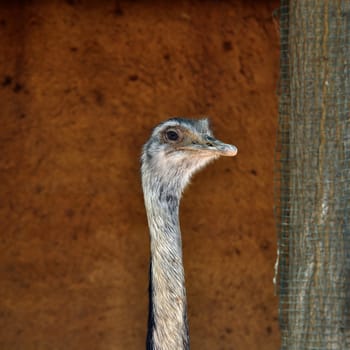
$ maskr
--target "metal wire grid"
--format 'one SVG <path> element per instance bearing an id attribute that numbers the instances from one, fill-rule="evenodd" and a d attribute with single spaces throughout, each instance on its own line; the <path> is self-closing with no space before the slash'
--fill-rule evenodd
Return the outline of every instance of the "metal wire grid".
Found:
<path id="1" fill-rule="evenodd" d="M 299 350 L 350 349 L 350 1 L 282 0 L 280 11 L 281 63 L 279 118 L 279 128 L 276 155 L 276 210 L 279 239 L 278 290 L 280 298 L 280 320 L 283 350 Z"/>

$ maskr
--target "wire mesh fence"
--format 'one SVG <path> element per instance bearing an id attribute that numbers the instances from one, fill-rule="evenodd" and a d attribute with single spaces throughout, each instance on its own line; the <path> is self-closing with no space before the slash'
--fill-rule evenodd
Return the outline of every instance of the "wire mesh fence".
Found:
<path id="1" fill-rule="evenodd" d="M 276 156 L 276 209 L 279 239 L 278 290 L 280 298 L 280 321 L 283 350 L 325 349 L 350 349 L 350 0 L 282 0 L 280 12 L 281 59 L 279 118 L 279 131 Z"/>

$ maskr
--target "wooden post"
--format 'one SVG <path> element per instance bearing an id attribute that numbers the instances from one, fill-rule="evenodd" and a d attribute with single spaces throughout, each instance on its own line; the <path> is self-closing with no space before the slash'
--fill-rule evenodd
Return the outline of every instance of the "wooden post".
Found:
<path id="1" fill-rule="evenodd" d="M 313 349 L 323 349 L 342 350 L 350 348 L 350 0 L 292 0 L 281 2 L 281 77 L 280 126 L 279 163 L 280 206 L 279 215 L 279 248 L 281 256 L 279 267 L 280 314 L 282 338 L 282 349 L 294 350 Z"/>

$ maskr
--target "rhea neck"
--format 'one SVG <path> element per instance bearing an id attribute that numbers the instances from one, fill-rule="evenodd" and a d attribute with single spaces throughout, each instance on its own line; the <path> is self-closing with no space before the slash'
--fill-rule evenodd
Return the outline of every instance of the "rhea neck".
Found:
<path id="1" fill-rule="evenodd" d="M 185 185 L 178 176 L 168 180 L 154 173 L 150 176 L 146 176 L 144 171 L 142 180 L 150 234 L 151 246 L 149 316 L 147 342 L 147 349 L 158 350 L 189 349 L 189 341 L 187 319 L 187 311 L 185 283 L 182 255 L 182 246 L 179 219 L 179 206 L 182 191 Z"/>

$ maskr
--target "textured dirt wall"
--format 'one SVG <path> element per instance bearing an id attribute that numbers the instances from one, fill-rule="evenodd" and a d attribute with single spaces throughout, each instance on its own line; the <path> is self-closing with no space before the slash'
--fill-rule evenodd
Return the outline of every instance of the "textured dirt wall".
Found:
<path id="1" fill-rule="evenodd" d="M 0 279 L 0 350 L 57 349 L 143 349 L 146 335 L 149 240 L 139 176 L 139 156 L 141 147 L 155 124 L 171 116 L 210 116 L 217 137 L 239 146 L 239 155 L 233 159 L 220 159 L 197 175 L 186 192 L 181 207 L 181 215 L 192 349 L 274 350 L 279 348 L 277 303 L 272 284 L 276 237 L 273 216 L 273 164 L 277 114 L 278 37 L 272 20 L 272 11 L 279 6 L 277 1 L 137 1 L 123 2 L 101 1 L 47 1 L 1 3 L 0 8 Z"/>

